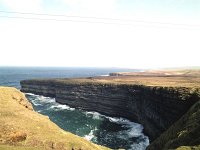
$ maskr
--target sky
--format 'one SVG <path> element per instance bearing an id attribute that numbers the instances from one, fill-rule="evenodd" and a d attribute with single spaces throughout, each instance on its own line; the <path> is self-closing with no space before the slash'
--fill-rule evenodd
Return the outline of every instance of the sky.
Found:
<path id="1" fill-rule="evenodd" d="M 109 67 L 132 68 L 164 68 L 177 67 L 200 66 L 200 8 L 200 0 L 0 0 L 0 66 L 50 66 L 73 67 Z"/>

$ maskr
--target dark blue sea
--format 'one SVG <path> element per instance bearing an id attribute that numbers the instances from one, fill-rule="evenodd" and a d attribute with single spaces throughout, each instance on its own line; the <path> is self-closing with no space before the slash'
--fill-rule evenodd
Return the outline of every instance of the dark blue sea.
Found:
<path id="1" fill-rule="evenodd" d="M 111 117 L 102 115 L 97 112 L 89 112 L 76 109 L 69 106 L 56 103 L 54 98 L 49 97 L 45 97 L 41 95 L 35 95 L 31 93 L 26 93 L 26 96 L 33 106 L 36 111 L 42 114 L 49 116 L 50 119 L 64 130 L 71 132 L 95 143 L 109 147 L 113 149 L 124 148 L 122 149 L 139 150 L 145 150 L 149 143 L 148 137 L 143 134 L 143 129 L 142 125 L 130 121 L 124 118 Z M 44 78 L 62 78 L 85 77 L 90 77 L 94 76 L 107 75 L 112 72 L 119 72 L 136 71 L 136 70 L 116 68 L 74 68 L 38 67 L 0 67 L 0 86 L 11 86 L 20 89 L 20 81 L 25 79 Z"/>

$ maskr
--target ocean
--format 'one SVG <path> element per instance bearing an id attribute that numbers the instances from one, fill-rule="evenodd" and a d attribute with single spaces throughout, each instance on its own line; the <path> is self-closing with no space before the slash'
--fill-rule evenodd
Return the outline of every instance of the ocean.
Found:
<path id="1" fill-rule="evenodd" d="M 137 123 L 128 120 L 124 118 L 112 117 L 106 116 L 101 114 L 97 112 L 89 112 L 70 107 L 66 105 L 62 105 L 56 102 L 54 98 L 49 97 L 45 97 L 41 95 L 37 95 L 30 93 L 25 93 L 28 100 L 33 104 L 34 110 L 42 114 L 49 116 L 50 120 L 57 124 L 61 128 L 67 131 L 71 132 L 95 143 L 109 147 L 113 149 L 117 149 L 121 148 L 129 150 L 145 150 L 149 143 L 149 139 L 143 132 L 143 126 Z M 112 72 L 118 72 L 137 71 L 130 69 L 108 68 L 75 68 L 67 67 L 69 68 L 61 67 L 0 67 L 0 86 L 8 86 L 15 87 L 20 89 L 20 81 L 25 79 L 44 78 L 63 78 L 86 77 L 90 77 L 94 76 L 107 75 Z"/>

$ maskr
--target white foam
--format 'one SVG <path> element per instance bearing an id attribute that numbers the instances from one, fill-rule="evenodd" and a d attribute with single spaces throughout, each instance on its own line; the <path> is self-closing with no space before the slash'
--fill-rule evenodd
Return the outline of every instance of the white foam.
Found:
<path id="1" fill-rule="evenodd" d="M 41 95 L 37 95 L 32 93 L 24 93 L 29 96 L 33 96 L 39 100 L 41 100 L 43 102 L 47 103 L 51 103 L 55 102 L 55 98 L 47 97 Z"/>
<path id="2" fill-rule="evenodd" d="M 94 131 L 98 130 L 96 128 L 93 130 L 91 130 L 89 134 L 84 136 L 85 139 L 89 141 L 91 141 L 94 137 L 95 139 Z"/>
<path id="3" fill-rule="evenodd" d="M 149 140 L 146 136 L 146 138 L 144 142 L 136 143 L 135 145 L 135 143 L 131 145 L 131 149 L 129 150 L 145 150 L 146 148 L 149 144 Z"/>
<path id="4" fill-rule="evenodd" d="M 134 143 L 131 145 L 131 149 L 129 150 L 145 150 L 146 148 L 149 144 L 149 138 L 142 133 L 143 131 L 143 126 L 137 123 L 129 121 L 129 120 L 122 118 L 110 117 L 106 117 L 112 122 L 114 122 L 122 125 L 128 128 L 128 130 L 122 131 L 121 132 L 120 134 L 119 132 L 119 137 L 123 139 L 126 139 L 128 135 L 128 138 L 137 137 L 139 138 L 140 137 L 144 140 L 138 143 Z"/>
<path id="5" fill-rule="evenodd" d="M 37 99 L 31 99 L 31 103 L 35 106 L 42 106 L 42 104 L 40 102 L 39 103 Z M 29 96 L 38 97 L 40 95 L 36 95 L 31 93 L 24 93 Z"/>
<path id="6" fill-rule="evenodd" d="M 142 141 L 138 143 L 134 143 L 132 144 L 130 149 L 128 150 L 145 150 L 146 148 L 149 144 L 149 138 L 143 134 L 143 126 L 137 123 L 129 121 L 128 119 L 115 117 L 109 117 L 96 112 L 85 112 L 86 115 L 93 115 L 93 119 L 98 119 L 102 118 L 103 120 L 103 117 L 109 119 L 110 122 L 116 123 L 121 125 L 127 128 L 127 130 L 119 131 L 117 134 L 118 138 L 120 138 L 126 140 L 128 138 L 139 137 L 144 141 Z M 93 136 L 94 131 L 92 131 L 87 135 L 84 137 L 89 139 L 91 138 L 95 138 Z"/>
<path id="7" fill-rule="evenodd" d="M 55 103 L 55 101 L 56 103 L 55 98 L 53 98 L 42 96 L 37 96 L 37 97 L 41 102 L 46 103 Z"/>
<path id="8" fill-rule="evenodd" d="M 34 106 L 41 106 L 43 105 L 34 100 L 33 100 L 31 101 Z"/>
<path id="9" fill-rule="evenodd" d="M 127 121 L 129 120 L 126 120 L 123 118 L 112 117 L 104 116 L 108 119 L 109 119 L 110 122 L 119 123 L 117 124 L 122 124 Z"/>
<path id="10" fill-rule="evenodd" d="M 31 96 L 39 96 L 32 93 L 24 93 Z"/>
<path id="11" fill-rule="evenodd" d="M 102 119 L 103 114 L 102 116 L 100 113 L 96 112 L 85 112 L 86 116 L 88 116 L 92 115 L 92 118 L 95 119 L 99 120 Z"/>
<path id="12" fill-rule="evenodd" d="M 40 95 L 38 95 L 30 93 L 25 93 L 30 96 L 34 96 L 36 98 L 30 101 L 36 106 L 42 105 L 41 106 L 43 105 L 41 104 L 47 104 L 51 103 L 52 107 L 51 105 L 48 109 L 63 110 L 71 110 L 71 111 L 75 110 L 75 108 L 71 108 L 70 106 L 57 103 L 55 99 L 56 98 L 47 97 Z"/>
<path id="13" fill-rule="evenodd" d="M 64 105 L 56 103 L 57 104 L 50 107 L 52 109 L 65 110 L 71 110 L 72 111 L 76 109 L 74 108 L 69 107 L 71 106 L 65 105 Z"/>
<path id="14" fill-rule="evenodd" d="M 97 120 L 107 118 L 111 122 L 119 124 L 127 128 L 127 130 L 119 131 L 117 134 L 118 138 L 120 138 L 126 140 L 127 138 L 131 138 L 136 137 L 141 138 L 141 141 L 138 143 L 133 143 L 131 146 L 130 150 L 145 150 L 146 148 L 149 144 L 149 138 L 142 133 L 143 131 L 143 126 L 137 123 L 132 122 L 124 118 L 113 117 L 109 117 L 101 114 L 97 112 L 82 112 L 86 114 L 86 116 L 92 117 L 92 118 Z M 26 93 L 26 94 L 31 96 L 35 96 L 36 99 L 30 101 L 36 106 L 42 105 L 42 103 L 47 103 L 45 104 L 51 103 L 51 105 L 49 108 L 49 109 L 60 110 L 68 110 L 72 111 L 76 109 L 69 106 L 60 104 L 55 101 L 55 98 L 46 97 L 30 93 Z M 91 130 L 89 134 L 84 136 L 85 139 L 94 141 L 96 137 L 95 138 L 94 131 L 98 129 L 93 129 L 95 130 Z"/>

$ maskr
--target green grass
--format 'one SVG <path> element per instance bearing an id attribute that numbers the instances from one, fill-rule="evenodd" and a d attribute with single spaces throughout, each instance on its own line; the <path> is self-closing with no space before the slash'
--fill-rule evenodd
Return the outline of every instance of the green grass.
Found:
<path id="1" fill-rule="evenodd" d="M 191 107 L 185 115 L 184 115 L 166 131 L 152 143 L 151 144 L 148 149 L 148 150 L 163 149 L 174 149 L 178 148 L 178 150 L 186 150 L 191 148 L 193 150 L 194 148 L 195 150 L 200 149 L 199 143 L 200 145 L 200 101 L 199 101 Z"/>

